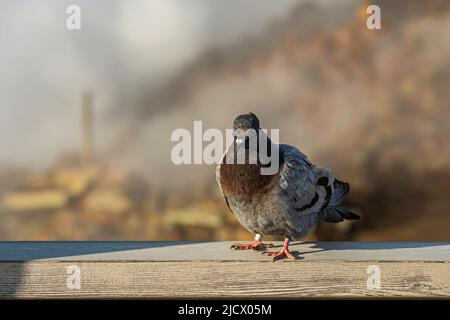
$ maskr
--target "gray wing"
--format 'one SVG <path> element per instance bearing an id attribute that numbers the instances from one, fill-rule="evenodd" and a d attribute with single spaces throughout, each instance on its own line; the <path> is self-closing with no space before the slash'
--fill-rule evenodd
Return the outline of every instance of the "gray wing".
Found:
<path id="1" fill-rule="evenodd" d="M 281 156 L 283 160 L 280 170 L 280 174 L 279 185 L 284 203 L 292 215 L 304 215 L 320 211 L 327 205 L 333 192 L 333 184 L 334 178 L 331 172 L 327 169 L 315 166 L 311 163 L 303 153 L 293 146 L 281 144 L 279 147 Z"/>

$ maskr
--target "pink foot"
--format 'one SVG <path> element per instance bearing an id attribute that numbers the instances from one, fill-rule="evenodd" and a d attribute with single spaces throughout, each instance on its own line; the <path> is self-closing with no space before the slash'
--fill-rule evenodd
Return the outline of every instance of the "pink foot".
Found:
<path id="1" fill-rule="evenodd" d="M 231 249 L 238 250 L 251 250 L 249 249 L 256 250 L 264 250 L 268 248 L 272 248 L 273 246 L 274 245 L 270 243 L 266 244 L 262 243 L 258 240 L 255 239 L 251 244 L 233 244 L 231 247 Z"/>
<path id="2" fill-rule="evenodd" d="M 288 258 L 293 259 L 294 257 L 289 251 L 288 246 L 290 241 L 286 240 L 281 251 L 278 252 L 274 251 L 270 251 L 262 252 L 263 255 L 273 256 L 273 262 L 275 262 L 275 261 Z"/>

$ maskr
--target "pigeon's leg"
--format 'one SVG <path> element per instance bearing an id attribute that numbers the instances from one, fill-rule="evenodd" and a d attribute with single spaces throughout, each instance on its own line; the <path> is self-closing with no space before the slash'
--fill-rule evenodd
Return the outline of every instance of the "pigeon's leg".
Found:
<path id="1" fill-rule="evenodd" d="M 262 254 L 265 254 L 270 256 L 274 256 L 273 261 L 274 262 L 281 259 L 290 258 L 294 258 L 294 257 L 289 251 L 288 247 L 290 242 L 290 238 L 286 236 L 285 241 L 282 250 L 278 252 L 270 251 L 263 252 Z"/>
<path id="2" fill-rule="evenodd" d="M 266 244 L 262 243 L 261 240 L 262 236 L 260 234 L 256 234 L 254 239 L 252 243 L 250 244 L 233 244 L 231 247 L 231 249 L 240 250 L 251 250 L 249 249 L 256 250 L 265 250 L 266 248 L 270 248 L 274 245 L 270 243 Z"/>

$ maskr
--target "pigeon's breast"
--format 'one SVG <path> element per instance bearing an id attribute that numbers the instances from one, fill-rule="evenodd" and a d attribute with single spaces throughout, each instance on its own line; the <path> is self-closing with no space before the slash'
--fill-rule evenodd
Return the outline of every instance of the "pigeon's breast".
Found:
<path id="1" fill-rule="evenodd" d="M 312 213 L 304 215 L 299 214 L 295 209 L 290 206 L 290 202 L 283 194 L 281 188 L 275 187 L 267 193 L 258 193 L 251 195 L 231 195 L 227 196 L 230 208 L 242 226 L 251 232 L 266 235 L 276 236 L 278 235 L 291 237 L 291 239 L 301 239 L 315 229 L 318 218 L 318 213 Z"/>
<path id="2" fill-rule="evenodd" d="M 294 238 L 298 238 L 309 231 L 312 224 L 316 219 L 311 216 L 302 216 L 292 207 L 288 197 L 285 195 L 286 191 L 280 186 L 281 178 L 280 173 L 273 175 L 261 175 L 261 167 L 256 165 L 230 164 L 226 164 L 222 163 L 218 171 L 222 190 L 230 208 L 242 226 L 251 232 L 266 235 L 288 235 Z"/>
<path id="3" fill-rule="evenodd" d="M 227 196 L 230 208 L 234 214 L 241 225 L 251 232 L 258 233 L 257 216 L 256 218 L 257 213 L 254 206 L 253 197 L 249 195 L 239 194 L 241 195 L 236 194 Z"/>
<path id="4" fill-rule="evenodd" d="M 231 194 L 227 196 L 228 202 L 232 211 L 242 226 L 251 232 L 266 235 L 284 235 L 286 230 L 284 229 L 285 221 L 276 210 L 281 205 L 277 202 L 282 201 L 272 193 L 266 193 L 244 194 Z"/>

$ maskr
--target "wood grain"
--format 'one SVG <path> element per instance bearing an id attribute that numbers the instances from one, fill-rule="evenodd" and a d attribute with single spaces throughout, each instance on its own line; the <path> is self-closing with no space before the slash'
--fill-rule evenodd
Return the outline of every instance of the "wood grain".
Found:
<path id="1" fill-rule="evenodd" d="M 407 254 L 405 259 L 401 259 L 401 249 L 395 261 L 379 261 L 372 259 L 362 260 L 357 257 L 341 259 L 333 252 L 328 260 L 323 257 L 292 260 L 274 263 L 255 252 L 239 252 L 238 256 L 249 256 L 258 260 L 243 261 L 239 260 L 195 259 L 176 261 L 159 261 L 153 256 L 141 261 L 134 259 L 129 255 L 120 261 L 120 250 L 116 250 L 115 259 L 110 259 L 94 254 L 70 256 L 44 258 L 44 252 L 34 253 L 34 258 L 27 260 L 17 252 L 18 261 L 12 261 L 3 247 L 9 243 L 0 243 L 0 297 L 13 298 L 195 298 L 203 297 L 218 298 L 241 298 L 260 297 L 264 298 L 339 297 L 450 297 L 450 263 L 441 258 L 436 261 L 429 260 L 434 255 L 428 255 L 426 261 L 419 261 Z M 67 284 L 68 278 L 67 269 L 70 265 L 80 267 L 81 285 L 80 289 L 68 289 Z M 367 285 L 368 277 L 367 268 L 374 265 L 380 268 L 380 289 L 371 289 Z M 23 244 L 25 251 L 40 244 L 27 242 Z M 52 243 L 43 243 L 47 253 L 51 253 Z M 357 244 L 357 253 L 365 247 L 364 243 Z M 117 243 L 117 248 L 123 248 L 128 243 Z M 228 246 L 223 246 L 224 255 L 228 254 Z M 53 244 L 60 249 L 65 247 L 60 243 Z M 391 246 L 398 248 L 401 244 L 395 246 L 391 243 L 383 247 Z M 114 249 L 113 243 L 108 243 L 110 250 Z M 133 245 L 131 250 L 142 250 Z M 223 243 L 215 243 L 221 248 Z M 437 249 L 431 245 L 430 250 Z M 338 241 L 334 246 L 339 247 Z"/>

